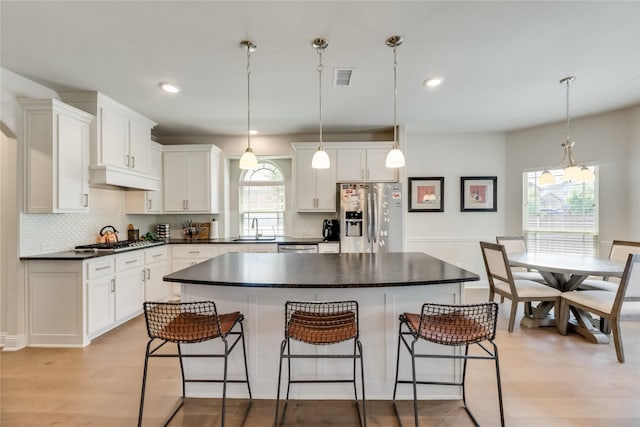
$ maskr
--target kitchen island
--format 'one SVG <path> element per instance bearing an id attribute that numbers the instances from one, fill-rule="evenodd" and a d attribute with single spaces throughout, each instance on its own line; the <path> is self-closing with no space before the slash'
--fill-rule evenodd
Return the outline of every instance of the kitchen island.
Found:
<path id="1" fill-rule="evenodd" d="M 480 280 L 478 275 L 422 253 L 330 254 L 227 253 L 165 276 L 163 280 L 181 283 L 181 300 L 186 301 L 215 300 L 219 313 L 237 311 L 244 313 L 251 387 L 255 398 L 273 399 L 275 395 L 280 343 L 284 336 L 284 303 L 289 300 L 315 301 L 356 300 L 359 304 L 360 337 L 364 348 L 365 380 L 368 399 L 390 399 L 393 388 L 397 343 L 398 316 L 405 311 L 418 312 L 425 301 L 453 304 L 462 304 L 464 282 Z M 291 366 L 296 377 L 319 378 L 339 374 L 349 375 L 353 366 L 348 361 L 330 360 L 304 360 Z M 336 399 L 352 399 L 353 389 L 347 384 L 297 384 L 291 388 L 291 398 Z M 420 371 L 441 381 L 453 381 L 460 376 L 460 364 L 449 361 L 425 361 L 417 367 Z M 185 361 L 185 375 L 213 376 L 221 374 L 222 365 L 211 361 L 193 359 Z M 420 397 L 432 399 L 460 399 L 460 390 L 456 388 L 424 386 L 420 390 Z M 187 383 L 187 394 L 192 397 L 219 397 L 220 391 L 210 384 Z M 349 343 L 319 347 L 295 343 L 305 351 L 327 353 L 342 351 L 349 348 Z M 242 365 L 239 357 L 230 359 L 230 378 L 241 378 Z M 229 397 L 244 397 L 246 391 L 236 384 L 229 387 Z M 202 343 L 193 345 L 192 352 L 221 343 Z M 399 397 L 407 398 L 411 395 L 409 387 L 399 389 Z M 400 374 L 408 375 L 408 369 Z"/>

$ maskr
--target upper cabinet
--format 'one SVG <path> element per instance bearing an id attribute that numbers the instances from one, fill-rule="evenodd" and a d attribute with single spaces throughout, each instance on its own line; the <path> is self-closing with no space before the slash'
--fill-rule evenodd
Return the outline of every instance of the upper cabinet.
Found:
<path id="1" fill-rule="evenodd" d="M 90 177 L 90 183 L 98 185 L 111 185 L 146 190 L 160 190 L 160 177 L 151 174 L 150 150 L 151 144 L 151 130 L 157 123 L 128 108 L 99 92 L 61 92 L 60 94 L 64 101 L 97 117 L 91 128 Z"/>
<path id="2" fill-rule="evenodd" d="M 88 212 L 89 200 L 88 168 L 89 156 L 90 128 L 93 116 L 55 99 L 31 99 L 22 98 L 18 99 L 23 109 L 23 139 L 24 143 L 26 179 L 25 186 L 25 213 L 81 213 Z"/>
<path id="3" fill-rule="evenodd" d="M 358 181 L 381 182 L 397 182 L 398 178 L 397 173 L 397 169 L 387 168 L 385 164 L 387 153 L 392 149 L 392 143 L 372 143 L 353 145 L 354 144 L 345 145 L 338 150 L 337 175 L 338 182 Z"/>
<path id="4" fill-rule="evenodd" d="M 220 151 L 216 146 L 207 144 L 199 144 L 195 145 L 164 145 L 163 150 L 163 204 L 165 213 L 219 213 L 220 205 Z"/>
<path id="5" fill-rule="evenodd" d="M 302 212 L 336 212 L 336 199 L 335 195 L 336 187 L 336 160 L 337 158 L 336 149 L 324 147 L 329 156 L 331 164 L 330 169 L 313 169 L 311 166 L 312 158 L 318 147 L 317 143 L 292 143 L 295 153 L 295 162 L 294 166 L 295 174 L 295 185 L 296 203 L 297 211 Z"/>
<path id="6" fill-rule="evenodd" d="M 126 191 L 126 213 L 131 214 L 157 214 L 162 213 L 162 190 L 149 190 L 147 191 Z M 151 142 L 151 146 L 149 159 L 151 176 L 159 176 L 162 184 L 163 152 L 162 145 L 155 142 Z"/>

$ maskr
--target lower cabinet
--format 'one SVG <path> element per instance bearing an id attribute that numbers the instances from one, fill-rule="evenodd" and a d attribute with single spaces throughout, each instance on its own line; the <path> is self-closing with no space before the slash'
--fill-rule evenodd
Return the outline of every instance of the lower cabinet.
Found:
<path id="1" fill-rule="evenodd" d="M 105 257 L 95 261 L 88 262 L 86 267 L 87 275 L 87 321 L 88 335 L 91 337 L 96 336 L 101 331 L 107 330 L 115 324 L 115 294 L 114 261 L 113 257 Z"/>
<path id="2" fill-rule="evenodd" d="M 142 312 L 142 305 L 144 298 L 144 284 L 145 272 L 143 267 L 144 261 L 143 253 L 140 251 L 133 251 L 125 254 L 115 256 L 115 319 L 116 323 L 121 323 L 129 319 Z"/>
<path id="3" fill-rule="evenodd" d="M 145 301 L 164 301 L 168 299 L 172 293 L 172 287 L 171 283 L 162 281 L 164 276 L 170 272 L 168 256 L 169 252 L 167 246 L 160 246 L 158 247 L 145 250 L 144 257 L 145 267 L 144 288 L 144 297 Z"/>

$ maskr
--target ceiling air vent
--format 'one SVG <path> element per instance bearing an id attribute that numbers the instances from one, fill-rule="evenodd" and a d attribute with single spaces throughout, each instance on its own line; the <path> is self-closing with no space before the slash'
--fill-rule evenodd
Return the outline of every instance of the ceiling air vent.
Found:
<path id="1" fill-rule="evenodd" d="M 342 68 L 336 68 L 334 70 L 333 87 L 349 87 L 351 82 L 351 77 L 354 69 Z"/>

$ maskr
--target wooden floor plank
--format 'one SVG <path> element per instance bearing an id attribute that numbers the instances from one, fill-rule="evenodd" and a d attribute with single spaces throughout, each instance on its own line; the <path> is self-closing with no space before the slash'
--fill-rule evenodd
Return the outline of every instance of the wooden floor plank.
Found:
<path id="1" fill-rule="evenodd" d="M 499 329 L 496 340 L 499 347 L 506 422 L 509 427 L 554 426 L 606 427 L 613 425 L 620 427 L 640 425 L 640 322 L 629 321 L 622 324 L 626 363 L 618 364 L 613 345 L 594 345 L 574 334 L 560 336 L 554 328 L 524 329 L 517 326 L 512 334 L 506 332 L 510 304 L 507 300 L 500 308 Z M 46 426 L 130 426 L 136 424 L 140 394 L 140 386 L 146 341 L 144 318 L 138 317 L 94 341 L 90 346 L 80 349 L 27 348 L 19 352 L 0 352 L 0 427 Z M 175 404 L 179 393 L 179 371 L 175 360 L 155 359 L 150 373 L 148 394 L 145 406 L 145 425 L 160 426 Z M 356 426 L 359 418 L 351 401 L 291 401 L 284 426 Z M 487 362 L 478 362 L 478 368 L 470 364 L 468 402 L 482 425 L 497 426 L 498 418 L 494 372 Z M 227 426 L 263 427 L 272 425 L 275 406 L 274 400 L 256 400 L 250 406 L 247 400 L 231 399 L 228 407 Z M 419 410 L 421 426 L 472 426 L 459 401 L 422 401 Z M 220 399 L 187 399 L 185 405 L 170 425 L 177 427 L 219 425 Z M 391 427 L 397 425 L 391 403 L 387 401 L 368 401 L 368 426 Z M 400 402 L 404 425 L 412 425 L 412 408 L 410 402 Z M 467 291 L 467 302 L 483 301 L 487 296 L 484 292 Z"/>

